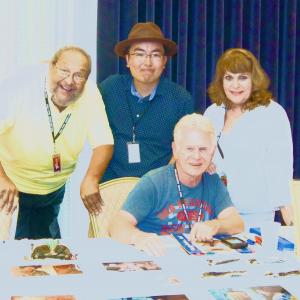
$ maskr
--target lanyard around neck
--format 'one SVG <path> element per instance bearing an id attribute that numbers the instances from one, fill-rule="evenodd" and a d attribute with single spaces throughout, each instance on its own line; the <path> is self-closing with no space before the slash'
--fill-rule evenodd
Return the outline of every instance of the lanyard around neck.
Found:
<path id="1" fill-rule="evenodd" d="M 126 100 L 128 107 L 132 122 L 132 141 L 135 142 L 136 132 L 136 128 L 138 124 L 145 115 L 148 112 L 153 101 L 153 98 L 150 102 L 144 110 L 140 115 L 139 119 L 136 120 L 134 116 L 134 115 L 130 102 L 130 100 L 127 94 L 126 95 Z"/>
<path id="2" fill-rule="evenodd" d="M 221 130 L 219 134 L 217 137 L 217 148 L 222 159 L 224 159 L 224 153 L 219 143 L 220 138 L 222 134 Z"/>
<path id="3" fill-rule="evenodd" d="M 45 87 L 44 95 L 47 109 L 48 117 L 49 122 L 52 136 L 54 146 L 55 144 L 55 142 L 61 134 L 67 123 L 71 115 L 71 113 L 68 114 L 65 119 L 62 125 L 56 135 L 55 135 L 53 122 L 52 115 L 48 99 L 48 94 Z"/>
<path id="4" fill-rule="evenodd" d="M 182 208 L 183 212 L 184 212 L 190 231 L 192 228 L 192 224 L 187 212 L 186 206 L 184 202 L 184 198 L 183 195 L 180 180 L 179 182 L 178 172 L 176 168 L 176 166 L 174 163 L 174 172 L 176 180 L 177 187 L 179 195 Z M 201 203 L 200 202 L 199 209 L 199 210 L 197 218 L 197 222 L 200 222 L 201 220 L 202 208 L 203 204 Z M 204 184 L 202 181 L 202 195 L 203 197 Z"/>

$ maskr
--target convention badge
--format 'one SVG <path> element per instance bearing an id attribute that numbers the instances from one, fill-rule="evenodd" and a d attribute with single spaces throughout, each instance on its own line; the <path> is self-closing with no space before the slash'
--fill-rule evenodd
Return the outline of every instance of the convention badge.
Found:
<path id="1" fill-rule="evenodd" d="M 222 172 L 220 175 L 220 177 L 225 186 L 229 185 L 228 184 L 228 182 L 226 174 Z"/>
<path id="2" fill-rule="evenodd" d="M 55 173 L 57 173 L 61 172 L 61 163 L 60 154 L 53 154 L 52 158 L 53 164 L 53 169 Z"/>
<path id="3" fill-rule="evenodd" d="M 131 163 L 139 163 L 141 162 L 140 153 L 140 148 L 139 143 L 135 142 L 127 142 L 128 156 L 128 162 Z"/>

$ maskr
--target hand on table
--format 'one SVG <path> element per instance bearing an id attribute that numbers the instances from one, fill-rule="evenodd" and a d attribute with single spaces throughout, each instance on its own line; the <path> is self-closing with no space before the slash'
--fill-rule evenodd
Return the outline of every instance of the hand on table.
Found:
<path id="1" fill-rule="evenodd" d="M 100 195 L 99 188 L 99 183 L 97 179 L 93 178 L 85 177 L 82 183 L 81 184 L 80 191 L 80 195 L 83 202 L 89 213 L 92 214 L 96 215 L 100 213 L 102 209 L 103 203 L 103 201 Z"/>
<path id="2" fill-rule="evenodd" d="M 199 241 L 207 242 L 212 240 L 214 235 L 218 233 L 219 228 L 220 224 L 219 224 L 218 220 L 214 219 L 215 220 L 211 220 L 203 222 L 198 222 L 194 224 L 191 230 L 190 235 L 190 239 L 192 242 Z"/>
<path id="3" fill-rule="evenodd" d="M 157 234 L 153 233 L 149 233 L 141 232 L 134 237 L 133 242 L 132 244 L 140 250 L 144 251 L 148 254 L 154 256 L 161 256 L 165 254 L 165 247 Z"/>
<path id="4" fill-rule="evenodd" d="M 18 191 L 14 183 L 6 176 L 1 176 L 0 179 L 0 211 L 4 210 L 7 214 L 11 214 L 14 212 L 18 205 Z"/>

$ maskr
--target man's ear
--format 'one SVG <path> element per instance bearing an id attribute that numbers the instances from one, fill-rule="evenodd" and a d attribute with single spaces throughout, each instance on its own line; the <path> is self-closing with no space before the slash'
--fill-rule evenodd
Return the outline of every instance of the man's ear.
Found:
<path id="1" fill-rule="evenodd" d="M 168 57 L 166 56 L 164 56 L 164 57 L 163 61 L 164 59 L 163 69 L 165 69 L 167 63 Z"/>
<path id="2" fill-rule="evenodd" d="M 177 152 L 177 148 L 175 143 L 173 140 L 172 144 L 172 148 L 173 156 L 176 160 L 177 156 L 176 154 Z"/>
<path id="3" fill-rule="evenodd" d="M 211 161 L 214 156 L 217 146 L 217 144 L 215 144 L 213 148 L 211 156 Z"/>
<path id="4" fill-rule="evenodd" d="M 129 56 L 127 53 L 125 56 L 126 62 L 126 66 L 129 68 L 128 64 L 129 60 Z"/>

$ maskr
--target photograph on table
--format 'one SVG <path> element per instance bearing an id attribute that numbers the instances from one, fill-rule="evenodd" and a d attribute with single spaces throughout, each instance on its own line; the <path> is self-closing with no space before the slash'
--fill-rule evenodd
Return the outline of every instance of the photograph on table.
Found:
<path id="1" fill-rule="evenodd" d="M 78 274 L 82 274 L 82 272 L 77 265 L 73 264 L 64 264 L 62 265 L 53 265 L 53 269 L 54 269 L 57 275 L 67 275 Z"/>
<path id="2" fill-rule="evenodd" d="M 72 295 L 57 295 L 55 296 L 13 296 L 12 295 L 11 300 L 76 300 L 76 297 Z"/>
<path id="3" fill-rule="evenodd" d="M 286 300 L 291 299 L 289 300 L 296 299 L 296 297 L 290 294 L 287 290 L 280 286 L 256 286 L 258 287 L 240 288 L 233 288 L 217 289 L 219 290 L 213 289 L 209 290 L 215 299 L 220 300 L 263 300 L 263 299 L 268 300 L 279 299 Z"/>
<path id="4" fill-rule="evenodd" d="M 54 271 L 52 267 L 53 266 L 34 265 L 27 265 L 25 266 L 15 266 L 11 268 L 11 274 L 16 277 L 24 277 L 39 276 L 43 276 L 54 275 Z"/>
<path id="5" fill-rule="evenodd" d="M 205 272 L 202 274 L 202 278 L 211 278 L 228 277 L 239 277 L 247 274 L 246 270 L 232 270 L 230 271 L 220 271 L 215 272 L 213 271 L 209 272 Z"/>
<path id="6" fill-rule="evenodd" d="M 276 277 L 274 278 L 281 277 L 298 276 L 300 276 L 300 270 L 298 269 L 294 270 L 285 271 L 275 272 L 269 272 L 265 273 L 265 276 L 270 277 Z"/>
<path id="7" fill-rule="evenodd" d="M 105 267 L 107 271 L 115 271 L 119 272 L 132 271 L 144 271 L 157 270 L 161 270 L 160 266 L 155 263 L 156 262 L 150 261 L 135 261 L 131 262 L 110 262 L 102 263 L 104 267 Z"/>
<path id="8" fill-rule="evenodd" d="M 73 264 L 65 264 L 61 265 L 33 265 L 19 266 L 15 266 L 11 268 L 11 274 L 16 277 L 24 277 L 37 276 L 58 275 L 60 275 L 81 274 L 82 272 L 77 265 Z"/>
<path id="9" fill-rule="evenodd" d="M 25 260 L 45 259 L 52 258 L 50 259 L 69 260 L 76 260 L 78 255 L 71 252 L 70 247 L 60 243 L 58 240 L 50 240 L 42 244 L 36 244 L 32 243 L 30 249 L 29 254 L 25 256 Z"/>
<path id="10" fill-rule="evenodd" d="M 233 258 L 223 259 L 217 258 L 215 259 L 208 259 L 206 260 L 209 266 L 220 265 L 225 264 L 229 264 L 234 263 L 240 261 L 240 259 L 238 258 Z"/>
<path id="11" fill-rule="evenodd" d="M 176 295 L 166 295 L 150 296 L 132 297 L 112 299 L 109 300 L 189 300 L 189 299 L 186 295 L 180 294 Z"/>

